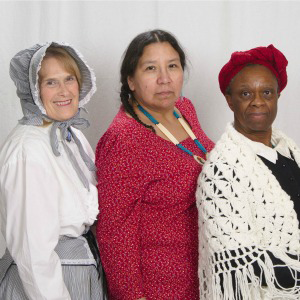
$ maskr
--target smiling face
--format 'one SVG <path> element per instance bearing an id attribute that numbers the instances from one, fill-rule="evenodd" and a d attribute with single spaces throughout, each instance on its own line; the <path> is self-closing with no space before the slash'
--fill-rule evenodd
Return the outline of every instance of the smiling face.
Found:
<path id="1" fill-rule="evenodd" d="M 131 91 L 132 91 L 135 98 L 142 106 L 151 111 L 161 112 L 174 108 L 175 102 L 179 97 L 181 92 L 183 81 L 183 70 L 180 61 L 179 55 L 168 42 L 156 42 L 158 43 L 153 43 L 145 47 L 143 53 L 138 62 L 137 67 L 133 76 L 128 78 L 128 84 Z"/>
<path id="2" fill-rule="evenodd" d="M 230 94 L 225 95 L 227 101 L 229 106 L 234 113 L 234 125 L 235 129 L 247 137 L 252 140 L 258 140 L 255 138 L 265 134 L 271 134 L 272 128 L 272 124 L 276 117 L 277 111 L 277 104 L 279 96 L 278 91 L 278 83 L 276 78 L 272 72 L 267 68 L 261 65 L 252 65 L 244 68 L 234 77 L 230 85 Z"/>
<path id="3" fill-rule="evenodd" d="M 61 63 L 54 57 L 47 57 L 42 61 L 41 68 L 39 72 L 40 81 L 40 96 L 46 111 L 47 116 L 55 120 L 60 121 L 65 121 L 71 118 L 76 114 L 78 110 L 79 100 L 79 85 L 75 75 L 68 72 Z"/>

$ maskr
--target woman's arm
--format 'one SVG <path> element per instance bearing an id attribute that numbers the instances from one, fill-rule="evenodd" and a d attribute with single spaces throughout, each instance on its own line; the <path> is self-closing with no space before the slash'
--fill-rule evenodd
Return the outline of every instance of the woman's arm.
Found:
<path id="1" fill-rule="evenodd" d="M 201 259 L 199 262 L 200 296 L 204 299 L 214 300 L 218 299 L 243 299 L 244 295 L 239 298 L 241 287 L 248 297 L 249 295 L 249 281 L 254 280 L 259 287 L 259 279 L 254 274 L 251 264 L 258 260 L 261 253 L 256 253 L 256 229 L 254 226 L 253 218 L 249 198 L 251 194 L 251 186 L 244 175 L 242 184 L 238 178 L 242 174 L 237 174 L 235 170 L 227 163 L 218 160 L 217 163 L 209 161 L 205 164 L 198 181 L 197 198 L 197 205 L 199 213 L 199 256 Z M 248 289 L 242 287 L 248 287 Z"/>
<path id="2" fill-rule="evenodd" d="M 58 242 L 59 234 L 59 222 L 58 191 L 56 187 L 56 178 L 50 174 L 46 165 L 29 158 L 24 157 L 4 165 L 1 171 L 1 189 L 2 193 L 1 197 L 4 202 L 6 214 L 6 229 L 5 236 L 8 249 L 17 265 L 19 273 L 27 295 L 31 299 L 71 299 L 63 281 L 60 261 L 54 250 Z"/>
<path id="3" fill-rule="evenodd" d="M 129 141 L 125 142 L 120 139 L 112 140 L 103 138 L 96 149 L 96 163 L 98 171 L 99 212 L 99 217 L 97 227 L 97 237 L 99 245 L 101 258 L 107 278 L 109 290 L 112 298 L 121 299 L 138 299 L 144 296 L 141 266 L 140 265 L 141 255 L 141 241 L 140 222 L 142 215 L 141 208 L 141 202 L 146 189 L 147 178 L 138 169 L 142 167 L 138 162 L 138 158 L 135 154 L 134 147 Z"/>

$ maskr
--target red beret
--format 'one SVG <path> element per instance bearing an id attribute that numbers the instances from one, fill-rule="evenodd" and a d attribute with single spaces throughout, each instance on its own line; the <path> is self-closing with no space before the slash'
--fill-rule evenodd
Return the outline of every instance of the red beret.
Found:
<path id="1" fill-rule="evenodd" d="M 221 91 L 225 96 L 226 90 L 230 83 L 233 77 L 247 65 L 250 64 L 259 64 L 264 66 L 268 68 L 273 72 L 276 77 L 278 81 L 279 87 L 279 93 L 286 87 L 287 81 L 287 77 L 286 68 L 288 64 L 287 60 L 283 54 L 271 44 L 267 47 L 259 47 L 246 51 L 239 51 L 232 53 L 231 57 L 228 63 L 224 65 L 219 74 L 219 83 Z"/>

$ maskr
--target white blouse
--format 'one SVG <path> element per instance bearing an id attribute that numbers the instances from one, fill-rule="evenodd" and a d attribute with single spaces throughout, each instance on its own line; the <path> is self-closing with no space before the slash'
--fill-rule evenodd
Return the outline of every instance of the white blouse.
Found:
<path id="1" fill-rule="evenodd" d="M 287 158 L 292 159 L 289 148 L 285 139 L 277 139 L 273 136 L 271 140 L 272 145 L 274 145 L 274 148 L 269 147 L 265 145 L 262 143 L 253 141 L 247 138 L 245 139 L 245 143 L 252 149 L 255 154 L 263 157 L 268 160 L 274 164 L 275 164 L 278 158 L 278 153 L 279 153 Z"/>
<path id="2" fill-rule="evenodd" d="M 7 244 L 8 249 L 16 263 L 25 289 L 30 299 L 71 299 L 63 281 L 61 264 L 58 256 L 54 250 L 61 235 L 77 237 L 83 234 L 88 226 L 92 225 L 96 219 L 98 212 L 98 205 L 95 175 L 89 171 L 82 160 L 76 145 L 73 141 L 67 142 L 75 157 L 90 183 L 90 191 L 84 188 L 65 151 L 59 130 L 57 130 L 59 145 L 60 156 L 56 157 L 53 153 L 50 143 L 51 124 L 46 126 L 17 125 L 5 142 L 0 153 L 0 207 L 2 232 Z M 94 154 L 84 135 L 79 131 L 73 128 L 81 142 L 86 153 L 94 160 Z"/>

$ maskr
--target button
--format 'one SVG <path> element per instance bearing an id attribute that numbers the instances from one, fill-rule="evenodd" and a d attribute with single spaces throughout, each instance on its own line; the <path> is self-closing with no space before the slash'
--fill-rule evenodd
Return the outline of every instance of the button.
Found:
<path id="1" fill-rule="evenodd" d="M 298 192 L 297 197 L 300 198 L 300 193 L 299 194 Z"/>
<path id="2" fill-rule="evenodd" d="M 282 167 L 286 167 L 286 165 L 284 164 L 282 164 Z"/>
<path id="3" fill-rule="evenodd" d="M 290 177 L 290 181 L 294 181 L 294 178 L 292 177 Z"/>

